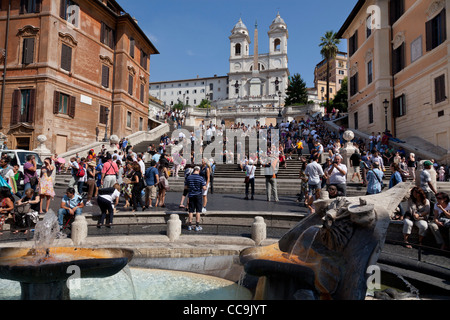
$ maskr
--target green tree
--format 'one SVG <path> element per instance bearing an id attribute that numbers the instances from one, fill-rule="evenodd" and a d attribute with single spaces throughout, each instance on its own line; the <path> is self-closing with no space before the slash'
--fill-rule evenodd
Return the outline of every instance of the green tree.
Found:
<path id="1" fill-rule="evenodd" d="M 297 73 L 290 78 L 288 87 L 286 91 L 287 96 L 285 100 L 285 105 L 306 105 L 308 102 L 308 94 L 306 84 L 302 77 Z"/>
<path id="2" fill-rule="evenodd" d="M 336 37 L 336 33 L 332 31 L 327 31 L 324 36 L 321 37 L 319 47 L 322 47 L 320 52 L 323 58 L 327 60 L 327 72 L 326 77 L 327 89 L 326 98 L 327 96 L 326 104 L 327 112 L 330 112 L 330 104 L 329 106 L 330 99 L 329 95 L 330 89 L 329 91 L 329 86 L 330 78 L 329 80 L 330 72 L 330 60 L 335 58 L 338 51 L 338 47 L 340 40 Z"/>
<path id="3" fill-rule="evenodd" d="M 202 99 L 201 103 L 198 106 L 198 108 L 202 108 L 206 109 L 207 108 L 211 108 L 211 105 L 209 100 L 207 99 Z"/>
<path id="4" fill-rule="evenodd" d="M 341 83 L 341 87 L 340 89 L 336 94 L 333 101 L 331 103 L 331 108 L 335 107 L 334 108 L 339 110 L 343 112 L 347 112 L 348 110 L 348 79 L 346 76 Z"/>

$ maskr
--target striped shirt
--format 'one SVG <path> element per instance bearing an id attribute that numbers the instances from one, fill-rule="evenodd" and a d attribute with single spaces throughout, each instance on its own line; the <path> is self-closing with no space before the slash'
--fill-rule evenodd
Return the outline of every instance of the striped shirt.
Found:
<path id="1" fill-rule="evenodd" d="M 206 182 L 205 179 L 198 174 L 193 173 L 187 178 L 185 182 L 185 186 L 187 186 L 189 190 L 188 197 L 199 196 L 197 195 L 202 195 L 203 187 L 204 186 L 206 186 Z"/>

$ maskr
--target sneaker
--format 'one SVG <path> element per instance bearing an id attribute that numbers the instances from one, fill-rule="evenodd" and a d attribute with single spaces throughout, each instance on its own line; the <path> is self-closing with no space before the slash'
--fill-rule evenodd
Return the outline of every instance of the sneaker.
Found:
<path id="1" fill-rule="evenodd" d="M 202 213 L 206 213 L 207 211 L 205 207 L 202 208 Z"/>
<path id="2" fill-rule="evenodd" d="M 200 226 L 196 226 L 195 229 L 195 231 L 201 231 L 202 229 L 202 227 Z"/>
<path id="3" fill-rule="evenodd" d="M 90 207 L 94 205 L 89 201 L 87 203 L 86 201 L 86 206 Z"/>
<path id="4" fill-rule="evenodd" d="M 193 229 L 193 227 L 192 226 L 188 226 L 187 229 L 188 231 L 192 231 Z"/>
<path id="5" fill-rule="evenodd" d="M 67 238 L 67 234 L 66 234 L 61 231 L 60 231 L 56 234 L 56 238 L 59 239 L 63 239 Z"/>

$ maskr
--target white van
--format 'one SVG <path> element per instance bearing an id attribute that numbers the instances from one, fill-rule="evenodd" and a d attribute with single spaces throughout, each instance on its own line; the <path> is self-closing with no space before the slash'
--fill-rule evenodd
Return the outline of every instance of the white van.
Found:
<path id="1" fill-rule="evenodd" d="M 1 150 L 1 156 L 5 155 L 5 154 L 11 158 L 11 160 L 10 165 L 13 166 L 17 164 L 19 165 L 19 172 L 20 170 L 23 174 L 23 166 L 26 162 L 27 156 L 31 154 L 31 155 L 35 156 L 38 176 L 40 175 L 40 171 L 43 165 L 43 163 L 40 157 L 37 153 L 33 151 L 16 149 L 17 150 Z M 19 188 L 23 187 L 23 179 L 20 183 L 20 184 Z"/>

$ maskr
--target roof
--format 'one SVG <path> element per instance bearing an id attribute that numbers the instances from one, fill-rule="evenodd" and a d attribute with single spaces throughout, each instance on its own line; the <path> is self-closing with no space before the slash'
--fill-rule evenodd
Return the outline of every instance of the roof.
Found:
<path id="1" fill-rule="evenodd" d="M 337 33 L 336 36 L 338 39 L 342 39 L 343 35 L 354 19 L 361 9 L 365 3 L 365 0 L 358 0 L 358 1 L 348 17 L 340 29 Z"/>
<path id="2" fill-rule="evenodd" d="M 228 78 L 228 76 L 215 76 L 213 77 L 194 78 L 189 79 L 175 80 L 164 81 L 152 82 L 148 83 L 151 85 L 160 84 L 175 83 L 179 82 L 196 81 L 206 80 L 224 78 Z"/>

